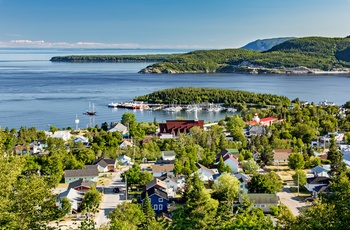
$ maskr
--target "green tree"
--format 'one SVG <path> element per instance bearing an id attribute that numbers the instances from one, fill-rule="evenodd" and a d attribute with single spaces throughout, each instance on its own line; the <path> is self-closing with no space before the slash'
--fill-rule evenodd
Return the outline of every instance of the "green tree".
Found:
<path id="1" fill-rule="evenodd" d="M 317 166 L 321 165 L 321 161 L 319 157 L 313 156 L 312 155 L 309 159 L 309 161 L 307 163 L 308 167 L 312 168 Z"/>
<path id="2" fill-rule="evenodd" d="M 60 214 L 62 217 L 71 212 L 71 206 L 72 206 L 68 198 L 67 197 L 63 197 L 61 201 L 62 205 L 61 203 Z"/>
<path id="3" fill-rule="evenodd" d="M 270 172 L 266 174 L 257 174 L 253 175 L 251 180 L 248 184 L 248 188 L 249 192 L 254 193 L 267 193 L 272 194 L 276 192 L 280 192 L 282 190 L 283 186 L 282 181 L 279 177 L 275 172 Z"/>
<path id="4" fill-rule="evenodd" d="M 237 198 L 239 193 L 239 185 L 240 183 L 238 179 L 234 176 L 228 173 L 223 173 L 215 182 L 213 188 L 214 189 L 213 198 L 214 198 L 222 202 L 224 202 L 231 206 L 229 210 L 233 210 L 233 206 L 234 202 Z"/>
<path id="5" fill-rule="evenodd" d="M 295 185 L 300 186 L 304 186 L 302 185 L 306 184 L 306 175 L 304 171 L 302 170 L 297 170 L 296 169 L 295 174 L 292 175 L 293 180 L 295 184 Z"/>
<path id="6" fill-rule="evenodd" d="M 111 230 L 134 230 L 139 229 L 139 228 L 145 221 L 145 215 L 141 208 L 138 204 L 124 202 L 121 204 L 117 205 L 117 206 L 107 217 L 111 220 L 110 227 Z"/>
<path id="7" fill-rule="evenodd" d="M 242 166 L 245 173 L 251 174 L 257 171 L 259 168 L 258 164 L 256 163 L 254 159 L 250 158 L 252 159 L 250 159 L 242 163 Z"/>
<path id="8" fill-rule="evenodd" d="M 153 220 L 155 216 L 155 213 L 152 207 L 152 205 L 149 197 L 147 191 L 146 194 L 145 200 L 143 204 L 143 211 L 145 215 L 146 221 L 147 222 L 149 222 Z"/>
<path id="9" fill-rule="evenodd" d="M 331 136 L 331 137 L 329 149 L 328 153 L 328 157 L 327 159 L 331 161 L 331 173 L 334 175 L 338 175 L 342 172 L 346 171 L 346 166 L 344 162 L 343 161 L 343 157 L 341 151 L 339 151 L 336 145 L 336 143 L 334 135 Z"/>
<path id="10" fill-rule="evenodd" d="M 100 192 L 98 191 L 94 185 L 92 185 L 89 190 L 85 193 L 82 203 L 82 210 L 87 211 L 90 209 L 92 209 L 92 211 L 95 211 L 98 207 L 100 203 L 102 196 Z"/>
<path id="11" fill-rule="evenodd" d="M 303 155 L 300 153 L 293 153 L 289 155 L 288 160 L 288 165 L 290 168 L 295 170 L 296 169 L 303 169 L 304 167 L 305 162 L 304 159 Z"/>
<path id="12" fill-rule="evenodd" d="M 196 173 L 188 178 L 186 183 L 185 196 L 186 204 L 183 206 L 178 208 L 173 214 L 173 223 L 172 227 L 175 229 L 202 229 L 209 228 L 214 225 L 216 212 L 218 206 L 218 202 L 210 197 L 210 195 L 205 188 L 203 182 L 199 178 L 199 177 Z"/>
<path id="13" fill-rule="evenodd" d="M 223 159 L 221 155 L 220 158 L 217 168 L 220 173 L 226 172 L 230 173 L 231 172 L 231 168 L 227 165 L 225 164 Z"/>

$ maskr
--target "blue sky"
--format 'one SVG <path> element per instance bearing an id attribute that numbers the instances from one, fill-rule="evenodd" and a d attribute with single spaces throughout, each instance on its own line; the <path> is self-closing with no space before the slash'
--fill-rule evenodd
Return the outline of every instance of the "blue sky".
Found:
<path id="1" fill-rule="evenodd" d="M 110 47 L 133 48 L 235 48 L 257 39 L 292 36 L 297 37 L 313 36 L 344 37 L 350 34 L 350 0 L 197 0 L 71 0 L 0 0 L 0 46 L 78 47 Z"/>

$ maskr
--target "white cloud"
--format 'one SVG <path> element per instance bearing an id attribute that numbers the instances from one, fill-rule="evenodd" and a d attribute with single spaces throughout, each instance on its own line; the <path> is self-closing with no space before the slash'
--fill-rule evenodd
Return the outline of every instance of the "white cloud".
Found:
<path id="1" fill-rule="evenodd" d="M 4 47 L 32 47 L 51 48 L 49 47 L 56 48 L 75 48 L 73 47 L 82 48 L 140 48 L 141 46 L 137 44 L 129 43 L 120 43 L 122 44 L 114 43 L 110 44 L 110 43 L 87 42 L 68 43 L 66 42 L 46 42 L 43 40 L 39 40 L 35 41 L 31 40 L 27 40 L 23 39 L 24 40 L 12 40 L 8 42 L 0 42 L 0 46 Z"/>
<path id="2" fill-rule="evenodd" d="M 164 48 L 173 49 L 191 49 L 195 48 L 200 49 L 206 48 L 198 45 L 146 45 L 148 46 L 132 43 L 106 43 L 92 42 L 82 41 L 74 43 L 62 42 L 47 42 L 43 40 L 34 40 L 18 39 L 16 40 L 12 40 L 8 42 L 4 42 L 0 41 L 0 47 L 9 47 L 14 48 L 19 47 L 26 48 L 24 47 L 43 48 L 121 48 L 128 49 L 126 48 L 134 49 L 139 48 L 160 49 Z"/>

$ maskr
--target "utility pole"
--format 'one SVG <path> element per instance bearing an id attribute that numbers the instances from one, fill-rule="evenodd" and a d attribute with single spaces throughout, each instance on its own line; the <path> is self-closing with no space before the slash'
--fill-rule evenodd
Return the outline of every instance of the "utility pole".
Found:
<path id="1" fill-rule="evenodd" d="M 298 188 L 297 186 L 298 193 L 298 197 L 299 195 L 299 186 L 300 188 L 299 183 L 299 172 L 298 174 Z"/>
<path id="2" fill-rule="evenodd" d="M 125 182 L 126 192 L 126 196 L 125 200 L 129 199 L 128 198 L 128 191 L 127 178 L 126 173 L 125 175 Z"/>

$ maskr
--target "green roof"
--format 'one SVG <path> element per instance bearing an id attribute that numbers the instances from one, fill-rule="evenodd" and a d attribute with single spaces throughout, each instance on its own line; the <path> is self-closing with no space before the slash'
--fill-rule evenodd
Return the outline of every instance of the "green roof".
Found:
<path id="1" fill-rule="evenodd" d="M 225 149 L 232 154 L 239 154 L 239 153 L 238 149 Z"/>

